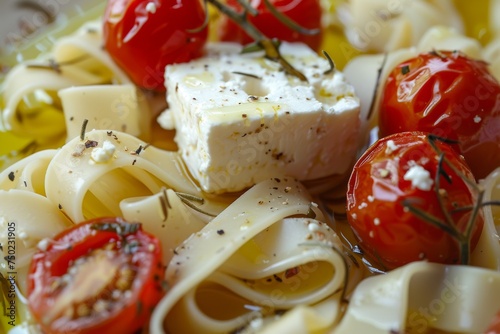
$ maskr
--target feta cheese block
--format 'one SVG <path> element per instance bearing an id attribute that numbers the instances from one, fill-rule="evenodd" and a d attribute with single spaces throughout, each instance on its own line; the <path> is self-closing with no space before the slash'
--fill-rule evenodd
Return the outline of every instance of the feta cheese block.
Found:
<path id="1" fill-rule="evenodd" d="M 360 104 L 352 86 L 347 83 L 342 73 L 336 70 L 325 74 L 330 68 L 329 62 L 302 43 L 281 43 L 280 51 L 284 58 L 307 77 L 307 82 L 285 73 L 279 64 L 265 58 L 263 52 L 240 54 L 241 46 L 230 43 L 213 43 L 208 45 L 206 56 L 188 63 L 168 65 L 165 72 L 168 108 L 159 116 L 158 121 L 163 128 L 176 130 L 175 140 L 189 170 L 204 191 L 212 193 L 232 192 L 245 189 L 264 179 L 286 175 L 304 181 L 345 174 L 349 172 L 355 158 L 364 126 L 364 118 L 360 116 Z"/>

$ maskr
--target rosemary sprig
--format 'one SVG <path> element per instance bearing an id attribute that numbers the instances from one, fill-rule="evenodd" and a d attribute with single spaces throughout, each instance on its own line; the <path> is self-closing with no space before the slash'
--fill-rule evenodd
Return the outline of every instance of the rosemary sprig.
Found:
<path id="1" fill-rule="evenodd" d="M 440 185 L 440 181 L 442 174 L 447 175 L 444 171 L 443 167 L 444 157 L 444 153 L 439 154 L 438 164 L 437 171 L 438 171 L 435 176 L 434 185 L 434 190 L 438 196 L 438 202 L 441 210 L 445 216 L 446 220 L 446 221 L 450 222 L 453 221 L 450 213 L 446 210 L 444 201 L 443 200 L 443 196 L 441 196 L 440 189 L 441 189 Z"/>
<path id="2" fill-rule="evenodd" d="M 285 25 L 289 28 L 300 33 L 300 34 L 307 35 L 315 35 L 320 33 L 320 29 L 308 29 L 301 26 L 296 22 L 287 16 L 278 11 L 270 2 L 269 0 L 264 0 L 265 5 L 271 13 Z M 240 0 L 239 0 L 240 3 L 246 1 Z"/>
<path id="3" fill-rule="evenodd" d="M 378 92 L 380 88 L 382 76 L 382 73 L 386 63 L 387 62 L 388 54 L 386 53 L 383 58 L 382 63 L 378 69 L 377 74 L 376 80 L 373 93 L 371 102 L 369 108 L 368 115 L 367 113 L 366 119 L 369 120 L 374 112 L 376 105 L 377 98 Z"/>
<path id="4" fill-rule="evenodd" d="M 166 190 L 167 189 L 163 187 L 162 190 L 162 196 L 159 197 L 161 209 L 162 209 L 163 217 L 163 221 L 166 221 L 168 217 L 168 212 L 172 207 L 169 202 L 168 197 Z"/>
<path id="5" fill-rule="evenodd" d="M 85 138 L 86 130 L 86 128 L 88 124 L 88 119 L 84 119 L 82 125 L 80 133 L 80 139 L 82 142 Z"/>
<path id="6" fill-rule="evenodd" d="M 41 69 L 51 70 L 59 74 L 63 73 L 62 72 L 62 67 L 76 64 L 89 58 L 89 56 L 87 55 L 83 55 L 63 62 L 57 62 L 56 60 L 52 59 L 48 59 L 47 63 L 30 63 L 26 65 L 28 68 Z"/>
<path id="7" fill-rule="evenodd" d="M 141 225 L 140 223 L 129 223 L 116 221 L 116 222 L 95 223 L 90 226 L 90 229 L 99 231 L 112 232 L 117 234 L 122 237 L 130 234 L 134 234 L 140 229 Z"/>
<path id="8" fill-rule="evenodd" d="M 214 217 L 217 215 L 206 212 L 194 204 L 203 205 L 204 203 L 204 199 L 190 194 L 178 192 L 175 194 L 179 197 L 183 204 L 196 211 L 206 215 L 209 216 Z"/>
<path id="9" fill-rule="evenodd" d="M 435 226 L 449 234 L 454 238 L 458 238 L 459 234 L 452 224 L 448 224 L 444 223 L 441 219 L 413 205 L 411 199 L 404 199 L 403 202 L 403 206 L 409 210 L 412 213 L 421 219 L 430 224 Z"/>
<path id="10" fill-rule="evenodd" d="M 248 20 L 248 14 L 253 16 L 258 15 L 257 10 L 251 6 L 247 0 L 238 0 L 238 2 L 243 8 L 243 12 L 238 12 L 228 6 L 219 0 L 205 0 L 205 3 L 210 3 L 222 13 L 235 22 L 256 42 L 248 47 L 244 48 L 243 53 L 258 51 L 264 51 L 266 59 L 279 63 L 287 74 L 292 75 L 303 81 L 307 81 L 306 76 L 293 67 L 279 52 L 280 41 L 269 39 Z M 312 29 L 307 29 L 302 27 L 295 22 L 278 11 L 268 0 L 264 0 L 266 5 L 270 12 L 278 18 L 282 22 L 289 27 L 303 34 L 317 34 L 320 30 Z"/>
<path id="11" fill-rule="evenodd" d="M 415 206 L 410 199 L 403 200 L 403 206 L 419 218 L 449 234 L 459 244 L 459 260 L 461 264 L 468 264 L 470 259 L 470 245 L 474 224 L 479 214 L 479 210 L 486 205 L 500 205 L 500 202 L 495 201 L 487 202 L 483 202 L 484 195 L 485 191 L 483 187 L 467 177 L 455 166 L 449 161 L 436 142 L 442 142 L 448 144 L 458 144 L 455 141 L 429 134 L 427 138 L 431 146 L 439 157 L 438 162 L 437 171 L 434 182 L 434 190 L 437 195 L 440 208 L 444 216 L 444 221 Z M 449 211 L 445 208 L 444 200 L 440 185 L 440 178 L 443 177 L 449 184 L 453 181 L 450 177 L 444 170 L 444 165 L 447 166 L 477 193 L 477 199 L 473 205 L 459 208 Z M 470 209 L 471 213 L 464 230 L 462 232 L 454 222 L 452 214 L 465 211 Z"/>
<path id="12" fill-rule="evenodd" d="M 324 50 L 322 52 L 326 59 L 328 60 L 330 68 L 323 73 L 325 75 L 334 73 L 335 69 L 335 64 L 333 60 L 328 53 Z"/>
<path id="13" fill-rule="evenodd" d="M 458 213 L 464 211 L 468 211 L 472 210 L 474 206 L 472 205 L 470 206 L 465 206 L 451 210 L 450 213 L 455 214 L 453 213 Z M 500 201 L 485 201 L 481 203 L 481 207 L 490 206 L 500 206 Z"/>

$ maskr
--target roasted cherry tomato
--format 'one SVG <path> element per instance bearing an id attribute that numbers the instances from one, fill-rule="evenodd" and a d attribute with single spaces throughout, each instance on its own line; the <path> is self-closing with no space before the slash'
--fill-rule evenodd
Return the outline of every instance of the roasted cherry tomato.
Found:
<path id="1" fill-rule="evenodd" d="M 469 58 L 460 52 L 434 51 L 433 52 L 421 54 L 398 65 L 389 75 L 385 84 L 381 101 L 379 115 L 380 136 L 385 136 L 393 133 L 405 131 L 421 131 L 428 132 L 457 141 L 457 148 L 464 156 L 476 178 L 484 178 L 494 169 L 500 165 L 500 84 L 490 73 L 485 62 Z"/>
<path id="2" fill-rule="evenodd" d="M 164 91 L 164 71 L 167 64 L 187 62 L 202 55 L 208 32 L 206 27 L 198 31 L 204 24 L 206 16 L 204 6 L 201 0 L 109 0 L 104 15 L 103 30 L 105 47 L 112 57 L 124 70 L 138 86 L 151 90 Z"/>
<path id="3" fill-rule="evenodd" d="M 258 11 L 257 15 L 253 16 L 249 14 L 247 16 L 250 22 L 268 38 L 276 38 L 283 41 L 296 42 L 301 42 L 305 43 L 315 50 L 318 50 L 322 41 L 322 28 L 321 24 L 322 10 L 320 4 L 320 0 L 269 0 L 276 10 L 285 15 L 296 23 L 301 27 L 312 30 L 318 29 L 320 33 L 314 34 L 305 34 L 288 27 L 272 14 L 266 5 L 264 0 L 251 0 L 250 5 Z M 244 45 L 254 41 L 241 27 L 226 16 L 222 16 L 219 34 L 219 38 L 224 41 L 233 41 L 238 42 Z M 242 8 L 236 0 L 228 0 L 226 4 L 240 12 Z"/>
<path id="4" fill-rule="evenodd" d="M 485 334 L 500 334 L 500 312 L 499 310 L 486 331 Z"/>
<path id="5" fill-rule="evenodd" d="M 140 224 L 129 224 L 118 218 L 101 218 L 76 225 L 60 234 L 50 241 L 34 255 L 28 277 L 28 300 L 30 310 L 46 333 L 133 333 L 147 322 L 154 307 L 163 295 L 163 287 L 164 267 L 161 262 L 161 246 L 158 240 L 142 230 Z"/>
<path id="6" fill-rule="evenodd" d="M 378 261 L 382 269 L 392 269 L 414 261 L 427 260 L 434 262 L 453 264 L 467 262 L 468 257 L 477 244 L 484 222 L 483 214 L 479 205 L 477 214 L 473 214 L 471 207 L 477 205 L 478 194 L 473 175 L 462 157 L 450 146 L 422 132 L 404 132 L 385 137 L 373 144 L 356 162 L 348 183 L 347 198 L 348 221 L 359 242 L 361 248 L 373 261 Z"/>

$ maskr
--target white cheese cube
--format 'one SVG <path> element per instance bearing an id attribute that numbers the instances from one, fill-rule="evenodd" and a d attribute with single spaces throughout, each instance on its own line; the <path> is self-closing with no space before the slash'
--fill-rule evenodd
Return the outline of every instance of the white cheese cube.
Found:
<path id="1" fill-rule="evenodd" d="M 279 51 L 293 66 L 307 77 L 308 83 L 285 73 L 277 63 L 264 58 L 262 53 L 240 54 L 241 46 L 227 43 L 218 43 L 208 45 L 206 57 L 187 63 L 167 66 L 165 74 L 169 109 L 163 112 L 158 119 L 161 126 L 167 129 L 176 129 L 175 139 L 189 170 L 205 191 L 216 193 L 239 191 L 267 178 L 288 175 L 304 181 L 348 173 L 355 158 L 364 121 L 360 117 L 360 105 L 352 86 L 345 81 L 343 74 L 338 71 L 328 74 L 324 74 L 330 67 L 327 60 L 319 56 L 305 45 L 296 43 L 283 43 Z"/>

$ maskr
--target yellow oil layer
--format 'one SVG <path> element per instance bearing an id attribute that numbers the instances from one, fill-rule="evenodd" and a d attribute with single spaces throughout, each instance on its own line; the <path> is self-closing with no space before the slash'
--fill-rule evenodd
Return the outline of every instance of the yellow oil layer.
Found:
<path id="1" fill-rule="evenodd" d="M 464 22 L 466 35 L 473 37 L 478 40 L 484 45 L 490 41 L 492 37 L 492 33 L 490 30 L 490 17 L 489 6 L 490 0 L 470 1 L 458 0 L 454 0 L 455 5 L 462 17 Z"/>

